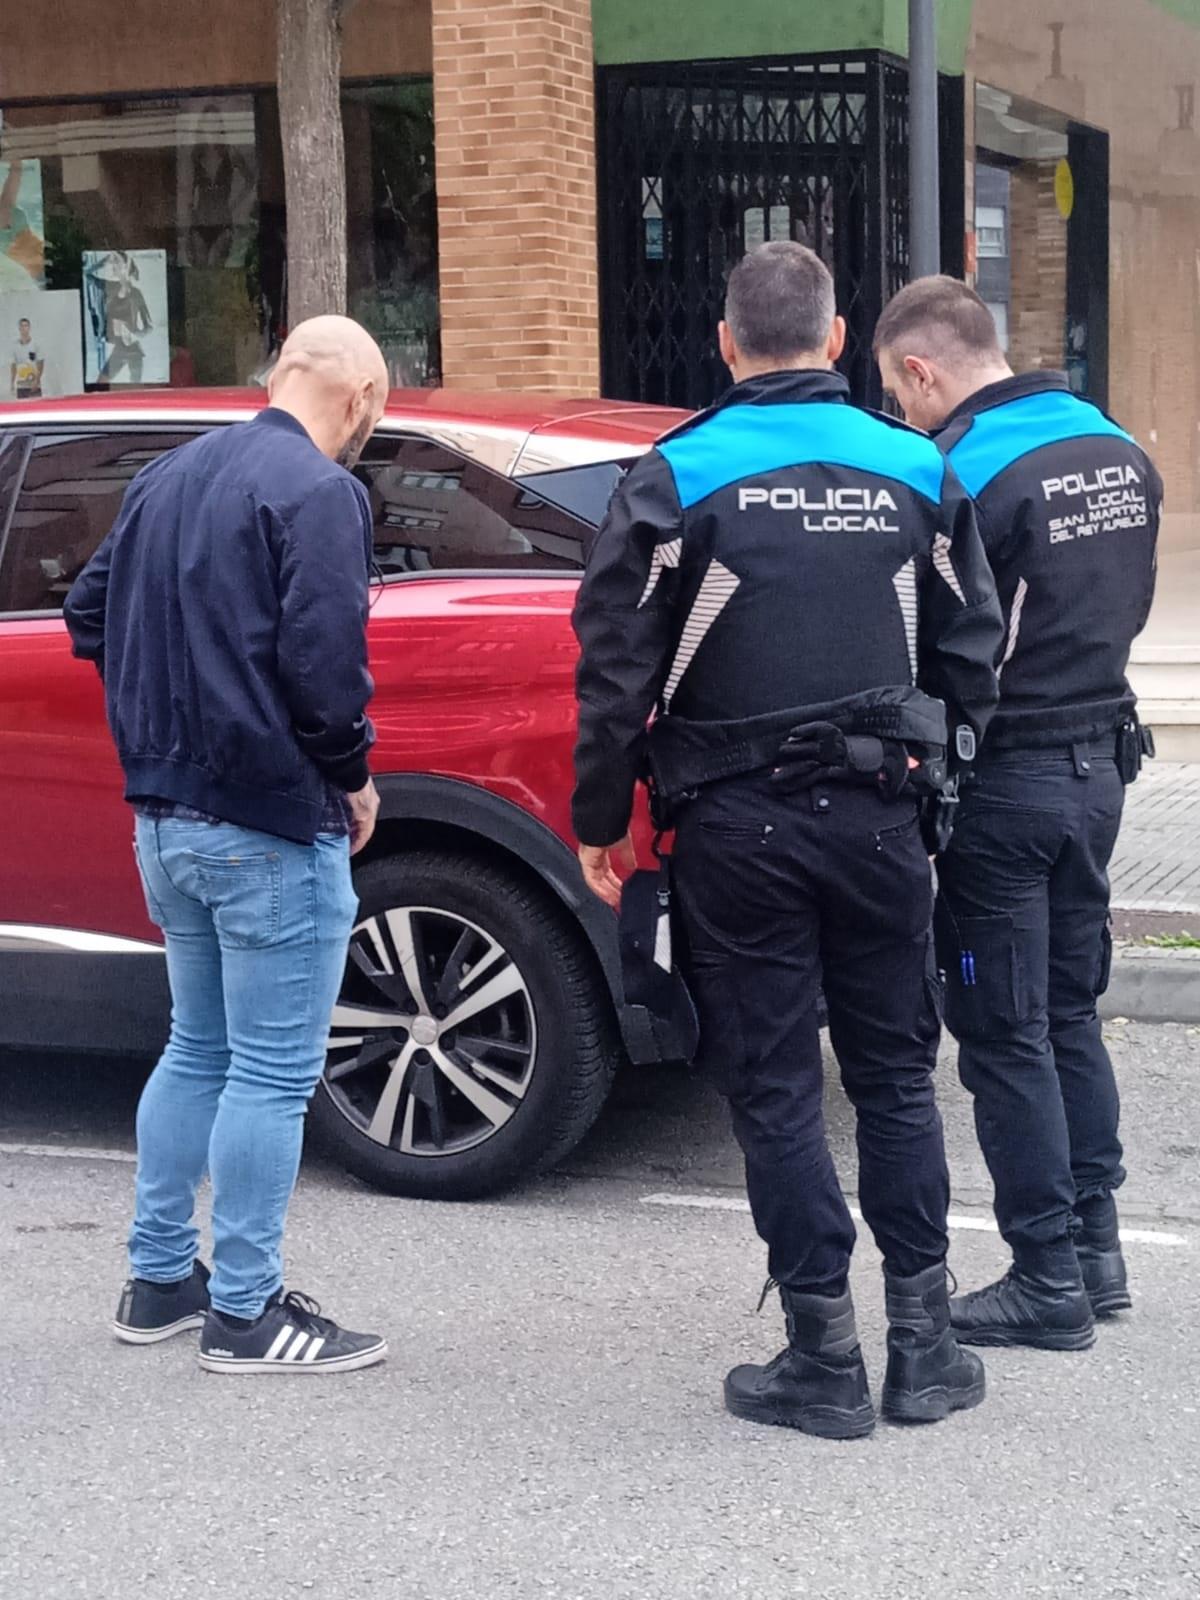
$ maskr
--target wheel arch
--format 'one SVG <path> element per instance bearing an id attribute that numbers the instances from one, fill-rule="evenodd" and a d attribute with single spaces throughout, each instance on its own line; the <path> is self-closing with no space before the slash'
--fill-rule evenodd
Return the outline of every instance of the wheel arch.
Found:
<path id="1" fill-rule="evenodd" d="M 646 1008 L 625 1003 L 616 918 L 585 886 L 576 856 L 550 828 L 511 801 L 462 780 L 422 774 L 385 774 L 375 778 L 381 801 L 377 832 L 361 859 L 370 860 L 414 848 L 435 846 L 486 853 L 491 860 L 502 856 L 511 869 L 533 879 L 554 895 L 588 944 L 612 1000 L 626 1053 L 634 1063 L 647 1064 L 667 1058 Z"/>

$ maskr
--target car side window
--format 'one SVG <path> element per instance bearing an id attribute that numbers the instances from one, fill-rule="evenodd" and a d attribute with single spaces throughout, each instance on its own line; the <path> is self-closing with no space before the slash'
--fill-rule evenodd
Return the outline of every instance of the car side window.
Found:
<path id="1" fill-rule="evenodd" d="M 115 521 L 127 484 L 142 468 L 168 450 L 193 438 L 196 432 L 87 431 L 34 433 L 22 482 L 0 558 L 0 614 L 60 610 L 69 589 Z"/>
<path id="2" fill-rule="evenodd" d="M 375 561 L 386 578 L 405 574 L 459 571 L 580 571 L 585 564 L 593 529 L 515 482 L 437 443 L 423 439 L 376 434 L 355 471 L 370 493 L 373 517 Z"/>
<path id="3" fill-rule="evenodd" d="M 25 461 L 29 447 L 27 438 L 18 433 L 0 435 L 0 569 L 2 569 L 4 552 L 13 513 L 16 494 L 22 478 Z"/>
<path id="4" fill-rule="evenodd" d="M 637 458 L 633 457 L 519 474 L 517 480 L 528 490 L 597 528 L 602 523 L 616 489 Z"/>

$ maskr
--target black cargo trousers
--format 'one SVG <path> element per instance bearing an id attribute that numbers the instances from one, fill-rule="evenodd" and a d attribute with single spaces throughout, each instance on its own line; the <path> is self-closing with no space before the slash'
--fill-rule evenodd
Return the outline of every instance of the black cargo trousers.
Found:
<path id="1" fill-rule="evenodd" d="M 1098 744 L 985 754 L 963 796 L 952 844 L 938 864 L 939 894 L 935 921 L 939 962 L 945 973 L 946 1022 L 960 1043 L 959 1074 L 974 1098 L 979 1141 L 994 1184 L 997 1222 L 1019 1266 L 1052 1268 L 1082 1220 L 1098 1229 L 1110 1225 L 1113 1192 L 1123 1180 L 1118 1093 L 1097 1012 L 1097 999 L 1106 987 L 1111 957 L 1107 868 L 1119 831 L 1125 790 L 1108 739 Z"/>
<path id="2" fill-rule="evenodd" d="M 932 883 L 913 799 L 887 801 L 871 789 L 832 785 L 788 796 L 772 785 L 768 774 L 755 774 L 711 785 L 685 806 L 678 823 L 674 859 L 676 889 L 689 947 L 689 973 L 701 1019 L 701 1053 L 730 1102 L 734 1132 L 744 1153 L 749 1200 L 774 1280 L 801 1291 L 839 1294 L 846 1284 L 855 1232 L 825 1138 L 818 1015 L 822 986 L 843 1085 L 857 1112 L 859 1203 L 891 1273 L 913 1275 L 946 1257 L 949 1187 L 941 1123 L 932 1086 L 941 1021 L 931 931 Z"/>

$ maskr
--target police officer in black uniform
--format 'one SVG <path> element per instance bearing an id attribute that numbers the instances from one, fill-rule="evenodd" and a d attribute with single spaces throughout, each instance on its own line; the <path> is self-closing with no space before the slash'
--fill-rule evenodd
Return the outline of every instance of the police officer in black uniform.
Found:
<path id="1" fill-rule="evenodd" d="M 718 1069 L 745 1159 L 750 1202 L 784 1306 L 789 1347 L 766 1366 L 738 1366 L 725 1381 L 726 1406 L 738 1416 L 837 1438 L 866 1434 L 875 1421 L 847 1280 L 855 1233 L 824 1138 L 818 1008 L 822 982 L 843 1083 L 857 1111 L 860 1204 L 884 1257 L 890 1337 L 882 1410 L 896 1420 L 933 1421 L 984 1398 L 983 1369 L 951 1334 L 945 1272 L 948 1177 L 932 1081 L 940 1025 L 930 930 L 931 878 L 920 813 L 936 828 L 949 762 L 980 738 L 995 702 L 1000 613 L 970 503 L 933 443 L 907 427 L 850 407 L 846 382 L 832 370 L 845 337 L 827 268 L 804 246 L 771 242 L 744 258 L 730 277 L 720 350 L 736 381 L 721 402 L 662 441 L 627 474 L 601 530 L 577 605 L 579 723 L 574 820 L 586 879 L 602 897 L 617 903 L 634 790 L 649 761 L 659 819 L 676 827 L 675 878 L 707 1057 Z"/>
<path id="2" fill-rule="evenodd" d="M 1162 486 L 1155 468 L 1132 438 L 1052 371 L 1013 376 L 983 301 L 957 280 L 937 276 L 910 284 L 886 309 L 875 334 L 882 375 L 912 423 L 931 429 L 976 504 L 980 528 L 997 580 L 1006 626 L 1000 655 L 1001 699 L 973 777 L 964 790 L 952 844 L 939 863 L 938 949 L 947 980 L 947 1021 L 960 1043 L 960 1073 L 975 1099 L 978 1134 L 994 1182 L 997 1222 L 1014 1255 L 1005 1279 L 952 1302 L 952 1322 L 962 1341 L 1080 1350 L 1094 1341 L 1094 1319 L 1130 1306 L 1113 1192 L 1124 1179 L 1117 1090 L 1096 1010 L 1110 962 L 1108 863 L 1118 836 L 1124 792 L 1153 743 L 1137 722 L 1126 670 L 1132 641 L 1146 623 L 1153 593 Z"/>

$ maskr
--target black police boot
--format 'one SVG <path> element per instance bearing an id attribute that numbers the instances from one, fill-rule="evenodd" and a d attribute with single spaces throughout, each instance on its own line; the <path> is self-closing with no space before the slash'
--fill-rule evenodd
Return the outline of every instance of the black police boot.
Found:
<path id="1" fill-rule="evenodd" d="M 884 1418 L 897 1423 L 923 1423 L 941 1421 L 953 1411 L 971 1408 L 983 1402 L 986 1384 L 983 1364 L 977 1356 L 960 1348 L 950 1324 L 950 1305 L 945 1264 L 940 1263 L 913 1277 L 886 1276 L 886 1289 L 888 1362 L 881 1407 Z"/>
<path id="2" fill-rule="evenodd" d="M 1120 1310 L 1127 1310 L 1133 1306 L 1117 1224 L 1117 1207 L 1110 1202 L 1083 1211 L 1083 1230 L 1075 1238 L 1075 1253 L 1094 1317 L 1110 1317 Z"/>
<path id="3" fill-rule="evenodd" d="M 1094 1318 L 1073 1247 L 1069 1241 L 1024 1255 L 999 1282 L 950 1301 L 951 1325 L 960 1343 L 996 1346 L 1025 1346 L 1048 1350 L 1075 1351 L 1089 1348 L 1095 1341 Z"/>
<path id="4" fill-rule="evenodd" d="M 752 1421 L 794 1428 L 804 1433 L 830 1439 L 860 1438 L 873 1432 L 875 1413 L 856 1331 L 853 1304 L 848 1290 L 837 1298 L 799 1292 L 779 1286 L 786 1321 L 789 1346 L 765 1366 L 745 1365 L 734 1368 L 725 1379 L 725 1405 L 733 1415 Z"/>

